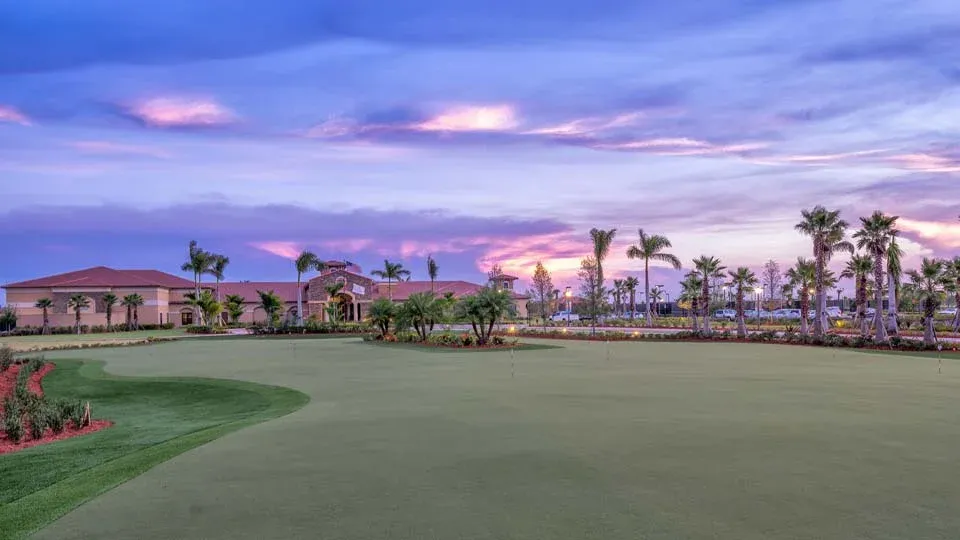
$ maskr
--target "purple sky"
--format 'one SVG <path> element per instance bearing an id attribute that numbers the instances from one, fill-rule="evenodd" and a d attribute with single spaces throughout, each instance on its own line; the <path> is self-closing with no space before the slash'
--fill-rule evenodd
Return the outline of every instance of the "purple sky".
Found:
<path id="1" fill-rule="evenodd" d="M 409 1 L 248 0 L 242 10 L 227 0 L 83 1 L 0 2 L 0 283 L 89 266 L 146 267 L 177 272 L 190 239 L 232 258 L 228 279 L 293 279 L 290 255 L 305 246 L 328 258 L 347 258 L 370 270 L 386 257 L 401 261 L 423 279 L 423 257 L 433 252 L 445 279 L 478 279 L 492 261 L 525 278 L 541 258 L 564 286 L 589 248 L 587 229 L 620 228 L 606 275 L 636 273 L 639 265 L 622 255 L 639 228 L 668 235 L 685 263 L 699 254 L 719 255 L 728 266 L 758 266 L 771 257 L 785 266 L 811 248 L 793 229 L 801 209 L 818 203 L 842 209 L 851 222 L 877 208 L 900 215 L 908 266 L 924 255 L 951 255 L 960 250 L 960 21 L 955 0 L 681 0 L 672 2 L 547 0 Z M 675 291 L 676 273 L 658 269 L 654 279 Z"/>

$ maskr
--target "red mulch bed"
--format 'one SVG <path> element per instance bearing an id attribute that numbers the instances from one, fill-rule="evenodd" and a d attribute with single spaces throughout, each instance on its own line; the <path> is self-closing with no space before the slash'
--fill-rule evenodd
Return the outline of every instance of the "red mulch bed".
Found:
<path id="1" fill-rule="evenodd" d="M 41 439 L 30 439 L 26 438 L 17 444 L 7 439 L 5 434 L 0 435 L 0 455 L 17 451 L 36 446 L 91 433 L 111 426 L 113 423 L 108 420 L 91 420 L 89 425 L 79 430 L 75 430 L 68 426 L 60 434 L 55 434 L 48 428 Z M 5 372 L 0 373 L 0 400 L 4 397 L 13 393 L 18 373 L 24 366 L 14 365 Z M 54 364 L 47 363 L 37 372 L 32 374 L 28 383 L 29 390 L 34 394 L 43 395 L 41 381 L 44 376 L 54 369 Z M 0 401 L 0 413 L 2 411 L 2 401 Z"/>

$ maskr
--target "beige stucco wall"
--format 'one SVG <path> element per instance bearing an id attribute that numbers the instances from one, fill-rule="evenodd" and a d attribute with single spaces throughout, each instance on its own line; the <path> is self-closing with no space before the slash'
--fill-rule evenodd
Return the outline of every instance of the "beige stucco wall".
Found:
<path id="1" fill-rule="evenodd" d="M 120 299 L 127 295 L 135 293 L 140 294 L 144 300 L 144 305 L 137 308 L 140 324 L 160 324 L 160 313 L 166 310 L 169 295 L 167 289 L 151 288 L 127 288 L 92 287 L 88 288 L 48 288 L 7 290 L 7 303 L 18 311 L 18 326 L 41 326 L 43 322 L 42 310 L 35 307 L 36 302 L 42 298 L 51 298 L 54 302 L 54 306 L 48 310 L 48 318 L 51 326 L 71 326 L 75 324 L 75 314 L 67 305 L 68 299 L 75 294 L 82 293 L 90 300 L 90 307 L 82 312 L 80 324 L 94 326 L 107 324 L 106 309 L 101 300 L 105 293 L 112 293 Z M 112 324 L 124 324 L 126 309 L 118 303 L 113 307 Z"/>

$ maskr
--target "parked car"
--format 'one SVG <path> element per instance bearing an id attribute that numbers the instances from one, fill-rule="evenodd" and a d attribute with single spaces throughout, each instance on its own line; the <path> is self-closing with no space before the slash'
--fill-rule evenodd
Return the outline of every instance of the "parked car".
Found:
<path id="1" fill-rule="evenodd" d="M 783 308 L 774 311 L 772 315 L 774 319 L 793 320 L 798 320 L 802 318 L 802 313 L 800 309 L 788 308 Z"/>
<path id="2" fill-rule="evenodd" d="M 580 317 L 578 314 L 564 311 L 561 311 L 554 314 L 550 317 L 551 321 L 557 322 L 566 321 L 579 321 Z"/>
<path id="3" fill-rule="evenodd" d="M 832 307 L 827 307 L 826 312 L 828 318 L 834 318 L 832 319 L 842 318 L 843 316 L 842 312 L 839 307 L 831 306 Z M 808 315 L 808 318 L 812 319 L 816 319 L 816 310 L 811 310 Z M 868 309 L 868 313 L 872 315 L 872 312 Z"/>
<path id="4" fill-rule="evenodd" d="M 736 320 L 737 314 L 736 310 L 732 309 L 721 309 L 714 312 L 713 318 L 717 320 L 727 320 L 731 321 Z"/>
<path id="5" fill-rule="evenodd" d="M 942 315 L 956 315 L 957 311 L 957 308 L 947 308 L 940 310 L 938 313 Z"/>
<path id="6" fill-rule="evenodd" d="M 745 313 L 745 318 L 770 318 L 772 315 L 772 313 L 766 310 L 760 310 L 758 315 L 757 310 L 745 310 L 744 315 Z"/>

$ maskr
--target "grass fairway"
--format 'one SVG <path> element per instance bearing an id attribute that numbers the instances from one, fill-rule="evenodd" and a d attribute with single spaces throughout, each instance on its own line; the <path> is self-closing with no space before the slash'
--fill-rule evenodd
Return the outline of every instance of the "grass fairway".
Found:
<path id="1" fill-rule="evenodd" d="M 792 539 L 956 539 L 960 534 L 960 468 L 956 467 L 960 436 L 960 360 L 946 360 L 939 376 L 935 359 L 802 347 L 707 343 L 610 343 L 605 343 L 553 342 L 563 348 L 516 352 L 513 371 L 509 352 L 423 354 L 420 350 L 372 346 L 353 340 L 277 340 L 185 340 L 158 346 L 55 353 L 68 358 L 96 354 L 112 372 L 126 376 L 214 376 L 292 387 L 311 396 L 311 401 L 293 414 L 248 427 L 182 454 L 96 498 L 43 529 L 36 538 L 241 539 L 663 539 L 781 540 Z M 210 401 L 191 413 L 214 407 Z"/>
<path id="2" fill-rule="evenodd" d="M 33 531 L 88 499 L 178 454 L 242 427 L 290 412 L 307 402 L 307 396 L 292 390 L 242 382 L 192 379 L 120 379 L 103 375 L 101 364 L 71 360 L 58 360 L 56 369 L 44 379 L 44 390 L 49 396 L 90 399 L 96 417 L 114 420 L 116 425 L 103 431 L 6 455 L 0 457 L 0 538 L 20 538 Z"/>

